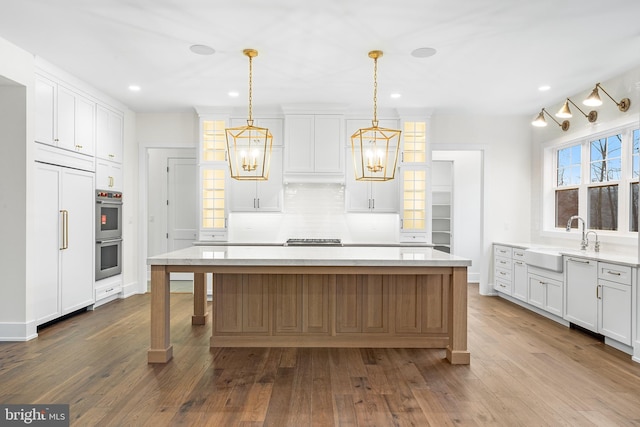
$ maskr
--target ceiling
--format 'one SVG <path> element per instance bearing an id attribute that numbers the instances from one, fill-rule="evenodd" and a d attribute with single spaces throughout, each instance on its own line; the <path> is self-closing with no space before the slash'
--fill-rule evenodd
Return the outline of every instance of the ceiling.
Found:
<path id="1" fill-rule="evenodd" d="M 366 55 L 372 49 L 382 50 L 384 55 L 378 62 L 378 108 L 429 108 L 436 114 L 535 114 L 542 107 L 559 102 L 568 96 L 583 92 L 587 95 L 594 84 L 640 66 L 640 0 L 510 0 L 305 0 L 14 0 L 1 2 L 0 37 L 54 64 L 129 106 L 135 112 L 167 112 L 192 110 L 194 106 L 246 106 L 248 101 L 248 59 L 241 53 L 244 48 L 258 49 L 259 55 L 254 61 L 253 108 L 289 104 L 339 103 L 352 108 L 373 108 L 373 60 Z M 195 44 L 207 45 L 216 50 L 212 56 L 195 55 L 189 48 Z M 426 58 L 412 57 L 412 50 L 424 47 L 436 48 L 436 55 Z M 552 87 L 545 93 L 537 90 L 543 83 Z M 127 87 L 134 83 L 142 89 L 132 93 Z M 229 98 L 228 91 L 238 91 L 239 97 Z M 401 97 L 393 100 L 390 93 L 401 93 Z"/>

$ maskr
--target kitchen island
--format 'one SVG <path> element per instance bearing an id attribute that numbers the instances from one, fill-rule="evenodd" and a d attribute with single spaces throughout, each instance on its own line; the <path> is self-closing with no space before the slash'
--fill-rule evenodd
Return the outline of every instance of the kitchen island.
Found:
<path id="1" fill-rule="evenodd" d="M 357 347 L 438 348 L 446 349 L 446 358 L 453 364 L 469 364 L 470 356 L 467 346 L 467 268 L 472 261 L 429 248 L 421 247 L 303 247 L 281 246 L 195 246 L 148 258 L 151 268 L 151 344 L 148 354 L 148 363 L 165 363 L 172 358 L 172 346 L 170 342 L 169 272 L 194 272 L 194 309 L 193 324 L 206 324 L 205 274 L 213 273 L 212 333 L 210 347 Z"/>

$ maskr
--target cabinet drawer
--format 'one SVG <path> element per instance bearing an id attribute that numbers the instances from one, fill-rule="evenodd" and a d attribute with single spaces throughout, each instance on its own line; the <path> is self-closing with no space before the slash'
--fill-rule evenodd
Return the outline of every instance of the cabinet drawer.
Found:
<path id="1" fill-rule="evenodd" d="M 524 257 L 525 251 L 524 249 L 514 248 L 513 248 L 512 252 L 512 256 L 513 260 L 517 260 L 524 261 L 525 255 Z"/>
<path id="2" fill-rule="evenodd" d="M 510 258 L 512 257 L 512 248 L 507 246 L 498 245 L 494 245 L 494 255 L 496 256 Z"/>
<path id="3" fill-rule="evenodd" d="M 507 281 L 496 279 L 495 282 L 494 289 L 495 289 L 500 292 L 510 295 L 512 294 L 511 283 Z"/>
<path id="4" fill-rule="evenodd" d="M 512 270 L 510 269 L 505 269 L 498 267 L 496 267 L 494 271 L 496 280 L 499 279 L 503 281 L 511 282 L 512 276 Z"/>
<path id="5" fill-rule="evenodd" d="M 507 270 L 511 270 L 512 266 L 512 260 L 509 258 L 500 257 L 496 256 L 494 259 L 494 266 L 495 268 L 499 268 Z"/>
<path id="6" fill-rule="evenodd" d="M 598 279 L 605 279 L 614 282 L 627 285 L 631 285 L 631 267 L 627 266 L 623 266 L 609 263 L 599 262 L 598 265 Z"/>

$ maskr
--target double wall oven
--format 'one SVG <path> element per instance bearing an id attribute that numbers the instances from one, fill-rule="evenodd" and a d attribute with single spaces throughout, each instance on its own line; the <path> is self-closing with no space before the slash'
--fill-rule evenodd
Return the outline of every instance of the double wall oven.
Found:
<path id="1" fill-rule="evenodd" d="M 122 268 L 122 193 L 103 190 L 97 190 L 96 195 L 96 268 L 95 279 L 99 280 L 116 275 L 121 273 Z"/>

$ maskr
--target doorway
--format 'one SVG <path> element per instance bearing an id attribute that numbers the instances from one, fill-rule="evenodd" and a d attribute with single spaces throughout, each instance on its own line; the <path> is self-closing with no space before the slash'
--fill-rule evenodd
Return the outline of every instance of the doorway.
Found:
<path id="1" fill-rule="evenodd" d="M 197 165 L 195 149 L 159 149 L 148 149 L 147 182 L 147 251 L 148 257 L 191 246 L 197 238 Z M 172 292 L 176 286 L 186 291 L 192 288 L 193 273 L 171 273 L 172 287 Z M 178 283 L 186 280 L 188 283 Z"/>

